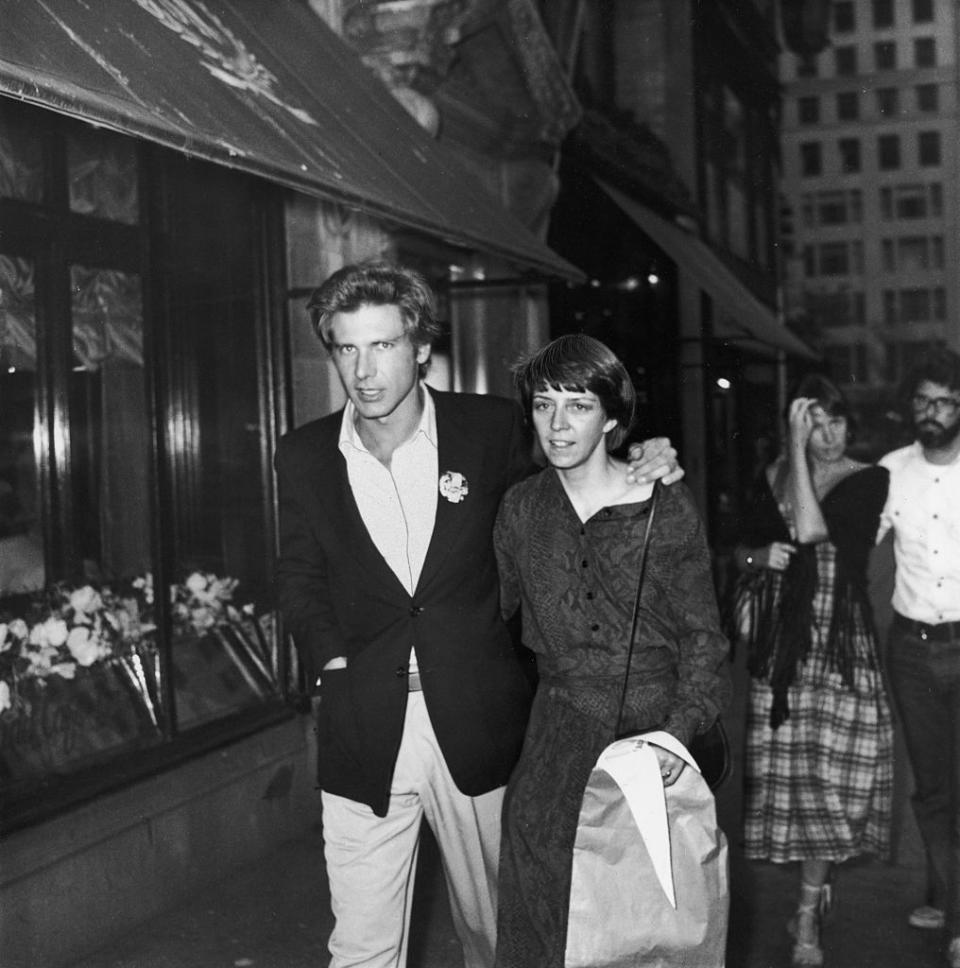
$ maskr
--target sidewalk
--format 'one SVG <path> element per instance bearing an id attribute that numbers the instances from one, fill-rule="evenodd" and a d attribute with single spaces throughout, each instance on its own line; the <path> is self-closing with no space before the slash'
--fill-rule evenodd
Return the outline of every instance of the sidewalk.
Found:
<path id="1" fill-rule="evenodd" d="M 327 968 L 326 941 L 332 925 L 319 829 L 195 896 L 131 934 L 70 968 Z M 909 909 L 922 901 L 924 876 L 917 843 L 904 842 L 900 853 L 905 861 L 897 866 L 865 861 L 846 864 L 837 872 L 835 912 L 823 931 L 828 968 L 941 968 L 940 933 L 911 929 L 905 921 Z M 718 794 L 718 816 L 730 842 L 731 908 L 727 968 L 786 968 L 790 960 L 790 941 L 784 929 L 796 903 L 798 868 L 746 862 L 739 849 L 741 772 L 738 758 L 744 689 L 742 670 L 735 670 L 737 704 L 727 719 L 734 755 L 734 774 Z M 441 868 L 432 835 L 424 836 L 414 907 L 409 968 L 461 968 L 460 947 L 452 930 Z M 905 841 L 917 836 L 905 823 Z"/>
<path id="2" fill-rule="evenodd" d="M 324 877 L 321 839 L 318 834 L 288 844 L 255 866 L 237 871 L 235 875 L 194 897 L 124 939 L 75 964 L 73 968 L 305 968 L 326 968 L 326 941 L 332 922 Z M 874 864 L 859 864 L 840 870 L 837 883 L 837 909 L 824 931 L 828 968 L 935 968 L 940 965 L 938 933 L 913 930 L 904 921 L 908 908 L 921 896 L 922 870 Z M 731 858 L 732 903 L 727 966 L 731 968 L 777 968 L 789 965 L 790 943 L 784 928 L 795 902 L 797 870 L 745 863 L 732 843 Z M 459 968 L 462 964 L 459 946 L 451 926 L 442 876 L 432 838 L 425 838 L 413 920 L 409 968 Z"/>

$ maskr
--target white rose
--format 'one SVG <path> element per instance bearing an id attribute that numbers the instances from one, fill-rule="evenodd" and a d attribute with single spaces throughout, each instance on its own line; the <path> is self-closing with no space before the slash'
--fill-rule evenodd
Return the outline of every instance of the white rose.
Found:
<path id="1" fill-rule="evenodd" d="M 76 663 L 65 662 L 50 666 L 50 674 L 54 674 L 66 679 L 71 680 L 75 678 L 76 674 Z"/>
<path id="2" fill-rule="evenodd" d="M 55 618 L 49 618 L 43 623 L 45 631 L 45 637 L 47 642 L 52 646 L 56 648 L 62 645 L 67 641 L 68 633 L 68 627 L 65 621 Z"/>
<path id="3" fill-rule="evenodd" d="M 102 607 L 102 599 L 98 592 L 91 586 L 87 585 L 75 590 L 71 593 L 69 598 L 70 606 L 77 612 L 89 614 L 98 610 Z"/>
<path id="4" fill-rule="evenodd" d="M 7 638 L 8 627 L 6 623 L 0 623 L 0 652 L 7 651 L 13 644 L 12 639 L 8 641 Z"/>
<path id="5" fill-rule="evenodd" d="M 10 688 L 6 681 L 0 680 L 0 713 L 12 707 L 12 702 Z"/>
<path id="6" fill-rule="evenodd" d="M 90 636 L 89 628 L 78 626 L 71 630 L 67 640 L 67 646 L 71 654 L 78 664 L 84 667 L 92 665 L 100 656 L 100 649 L 96 639 Z"/>
<path id="7" fill-rule="evenodd" d="M 185 584 L 188 590 L 193 594 L 198 595 L 207 589 L 208 583 L 206 576 L 199 572 L 193 572 L 186 580 Z"/>
<path id="8" fill-rule="evenodd" d="M 9 625 L 9 634 L 19 639 L 28 638 L 29 630 L 24 619 L 16 618 Z"/>

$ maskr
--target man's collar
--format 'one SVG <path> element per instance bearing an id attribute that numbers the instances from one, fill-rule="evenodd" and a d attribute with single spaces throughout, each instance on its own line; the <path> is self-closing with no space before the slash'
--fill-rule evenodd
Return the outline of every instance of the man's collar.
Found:
<path id="1" fill-rule="evenodd" d="M 426 383 L 420 380 L 419 387 L 423 394 L 424 406 L 417 426 L 414 432 L 404 443 L 408 443 L 416 438 L 421 434 L 436 448 L 438 444 L 435 403 Z M 356 428 L 356 409 L 352 402 L 348 399 L 344 408 L 338 443 L 338 447 L 342 452 L 346 445 L 363 452 L 369 452 L 363 443 Z"/>

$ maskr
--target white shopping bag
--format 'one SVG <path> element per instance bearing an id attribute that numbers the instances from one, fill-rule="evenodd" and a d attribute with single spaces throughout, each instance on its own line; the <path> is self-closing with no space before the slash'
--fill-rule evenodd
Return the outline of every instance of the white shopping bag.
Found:
<path id="1" fill-rule="evenodd" d="M 685 747 L 668 733 L 655 732 L 610 743 L 598 759 L 584 793 L 574 850 L 565 968 L 720 968 L 724 965 L 729 901 L 727 843 L 717 824 L 714 797 Z M 667 748 L 690 764 L 671 787 L 664 790 L 653 744 Z"/>

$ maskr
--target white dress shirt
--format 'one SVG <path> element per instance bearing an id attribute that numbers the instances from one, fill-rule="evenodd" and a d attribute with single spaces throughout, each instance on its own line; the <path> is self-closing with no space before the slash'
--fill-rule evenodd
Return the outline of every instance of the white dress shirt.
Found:
<path id="1" fill-rule="evenodd" d="M 915 443 L 884 456 L 879 463 L 890 471 L 890 488 L 881 519 L 878 542 L 891 527 L 894 532 L 896 576 L 892 603 L 895 611 L 908 618 L 930 624 L 960 620 L 960 457 L 947 465 L 932 464 L 925 459 L 921 445 Z"/>
<path id="2" fill-rule="evenodd" d="M 438 496 L 439 471 L 435 406 L 426 385 L 420 383 L 425 405 L 418 427 L 412 436 L 393 451 L 389 468 L 369 452 L 361 440 L 354 423 L 356 410 L 349 400 L 344 410 L 338 446 L 346 461 L 349 483 L 362 519 L 376 547 L 409 594 L 413 595 L 418 583 L 434 528 Z M 411 668 L 416 668 L 416 657 L 411 655 Z"/>

